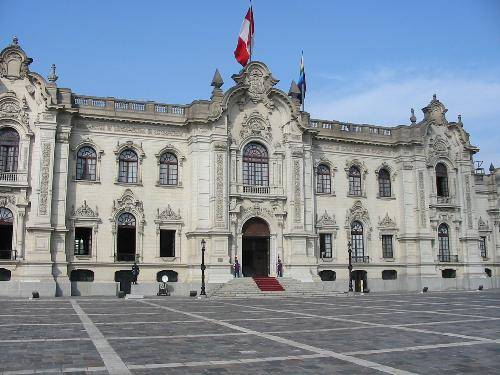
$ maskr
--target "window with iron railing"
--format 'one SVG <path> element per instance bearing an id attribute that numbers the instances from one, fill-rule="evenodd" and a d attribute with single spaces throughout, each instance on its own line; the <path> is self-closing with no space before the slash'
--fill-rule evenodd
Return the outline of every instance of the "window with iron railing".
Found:
<path id="1" fill-rule="evenodd" d="M 330 234 L 323 233 L 321 234 L 320 235 L 320 248 L 321 258 L 332 258 L 332 235 Z"/>

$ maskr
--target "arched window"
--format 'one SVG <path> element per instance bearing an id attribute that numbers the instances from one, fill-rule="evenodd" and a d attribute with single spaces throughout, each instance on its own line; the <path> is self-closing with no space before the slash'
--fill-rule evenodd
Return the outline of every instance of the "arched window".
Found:
<path id="1" fill-rule="evenodd" d="M 14 222 L 13 217 L 12 211 L 5 207 L 0 207 L 0 259 L 12 259 L 16 256 L 14 251 L 14 255 L 12 250 L 13 222 Z"/>
<path id="2" fill-rule="evenodd" d="M 88 146 L 84 146 L 79 149 L 77 154 L 76 175 L 76 180 L 83 180 L 96 181 L 96 168 L 97 156 L 96 152 L 92 147 Z"/>
<path id="3" fill-rule="evenodd" d="M 390 176 L 389 172 L 385 169 L 381 169 L 378 174 L 379 192 L 379 196 L 382 197 L 391 197 L 391 183 Z"/>
<path id="4" fill-rule="evenodd" d="M 267 149 L 263 145 L 253 142 L 246 145 L 243 151 L 243 185 L 262 186 L 269 186 L 269 180 L 268 165 L 269 161 Z"/>
<path id="5" fill-rule="evenodd" d="M 352 256 L 353 262 L 364 262 L 364 252 L 363 229 L 363 225 L 358 221 L 354 221 L 351 225 L 351 234 Z"/>
<path id="6" fill-rule="evenodd" d="M 317 179 L 317 193 L 331 193 L 331 176 L 330 169 L 327 165 L 321 164 L 317 167 L 316 177 Z"/>
<path id="7" fill-rule="evenodd" d="M 451 257 L 450 258 L 449 236 L 449 229 L 447 225 L 443 223 L 443 224 L 439 225 L 438 230 L 438 235 L 439 251 L 438 258 L 439 256 L 439 261 L 445 262 L 449 262 Z"/>
<path id="8" fill-rule="evenodd" d="M 0 130 L 0 172 L 16 172 L 18 168 L 19 135 L 15 129 L 11 128 L 4 128 Z"/>
<path id="9" fill-rule="evenodd" d="M 361 174 L 359 168 L 355 166 L 351 166 L 349 170 L 349 195 L 360 196 L 362 195 L 361 184 Z"/>
<path id="10" fill-rule="evenodd" d="M 125 212 L 120 215 L 117 220 L 118 229 L 117 234 L 117 248 L 116 261 L 135 261 L 136 245 L 136 218 L 131 213 Z"/>
<path id="11" fill-rule="evenodd" d="M 177 157 L 173 154 L 168 152 L 166 152 L 160 156 L 160 170 L 159 183 L 162 185 L 177 185 L 178 181 L 178 161 Z"/>
<path id="12" fill-rule="evenodd" d="M 119 160 L 119 182 L 133 183 L 137 183 L 138 165 L 138 156 L 134 151 L 130 149 L 126 149 L 120 153 Z"/>
<path id="13" fill-rule="evenodd" d="M 442 163 L 438 163 L 435 168 L 436 178 L 436 182 L 437 196 L 440 197 L 448 197 L 449 195 L 448 184 L 448 177 L 447 170 L 446 166 Z"/>

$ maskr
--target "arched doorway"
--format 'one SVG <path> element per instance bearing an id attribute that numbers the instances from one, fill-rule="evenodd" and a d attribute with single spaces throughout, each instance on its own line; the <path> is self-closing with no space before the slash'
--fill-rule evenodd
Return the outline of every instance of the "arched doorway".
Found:
<path id="1" fill-rule="evenodd" d="M 260 276 L 268 276 L 270 268 L 270 250 L 269 252 L 270 233 L 268 224 L 262 219 L 254 217 L 250 219 L 243 225 L 242 234 L 242 270 L 243 276 L 249 277 Z"/>
<path id="2" fill-rule="evenodd" d="M 4 207 L 0 207 L 0 259 L 13 259 L 12 256 L 13 218 L 13 214 L 9 209 Z"/>
<path id="3" fill-rule="evenodd" d="M 118 217 L 117 224 L 118 224 L 117 239 L 117 261 L 124 261 L 131 262 L 135 260 L 136 248 L 136 219 L 131 213 L 125 212 Z"/>

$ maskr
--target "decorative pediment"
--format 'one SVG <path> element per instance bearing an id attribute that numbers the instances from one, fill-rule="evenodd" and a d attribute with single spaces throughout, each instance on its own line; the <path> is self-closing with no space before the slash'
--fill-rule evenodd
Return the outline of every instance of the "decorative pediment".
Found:
<path id="1" fill-rule="evenodd" d="M 426 107 L 422 108 L 424 115 L 424 119 L 430 124 L 439 125 L 443 125 L 449 123 L 446 119 L 445 114 L 447 110 L 443 104 L 437 99 L 436 94 L 434 94 L 432 99 L 430 103 Z"/>
<path id="2" fill-rule="evenodd" d="M 21 103 L 15 94 L 15 93 L 9 91 L 5 93 L 0 96 L 0 119 L 10 119 L 15 120 L 27 126 L 29 125 L 29 117 L 26 111 L 28 108 L 25 98 Z"/>
<path id="3" fill-rule="evenodd" d="M 390 217 L 389 216 L 387 212 L 386 215 L 381 219 L 379 216 L 379 222 L 378 224 L 380 228 L 396 228 L 396 222 Z"/>
<path id="4" fill-rule="evenodd" d="M 86 201 L 84 200 L 83 204 L 75 210 L 74 205 L 72 211 L 72 215 L 73 217 L 86 218 L 98 218 L 99 214 L 98 216 L 97 206 L 95 211 L 89 206 L 88 206 Z"/>
<path id="5" fill-rule="evenodd" d="M 137 199 L 136 198 L 133 193 L 130 189 L 126 189 L 120 198 L 116 200 L 113 200 L 113 205 L 112 210 L 114 214 L 124 211 L 131 211 L 137 213 L 143 214 L 144 211 L 143 206 L 143 202 Z"/>
<path id="6" fill-rule="evenodd" d="M 29 70 L 28 66 L 32 63 L 32 59 L 27 57 L 25 53 L 18 44 L 18 39 L 14 36 L 12 43 L 1 52 L 0 53 L 0 76 L 13 80 L 17 79 L 21 79 L 25 78 Z"/>
<path id="7" fill-rule="evenodd" d="M 478 221 L 478 230 L 481 231 L 490 231 L 489 224 L 482 219 L 482 217 L 480 217 Z"/>
<path id="8" fill-rule="evenodd" d="M 349 210 L 347 210 L 346 219 L 346 227 L 350 227 L 350 226 L 353 221 L 358 220 L 364 223 L 369 225 L 370 223 L 370 219 L 368 211 L 363 205 L 361 201 L 357 200 Z"/>
<path id="9" fill-rule="evenodd" d="M 170 205 L 168 205 L 166 209 L 160 212 L 160 209 L 157 209 L 157 221 L 163 222 L 168 221 L 181 221 L 180 208 L 177 213 L 172 209 Z"/>
<path id="10" fill-rule="evenodd" d="M 269 141 L 272 141 L 271 125 L 269 119 L 264 118 L 262 115 L 257 112 L 254 112 L 249 115 L 245 114 L 243 121 L 242 128 L 240 132 L 240 135 L 242 139 L 253 136 L 259 136 Z"/>
<path id="11" fill-rule="evenodd" d="M 125 141 L 127 142 L 120 144 L 118 141 L 114 151 L 116 158 L 118 161 L 121 152 L 126 149 L 131 149 L 135 151 L 138 155 L 138 157 L 141 164 L 144 157 L 145 157 L 145 153 L 142 147 L 142 142 L 141 144 L 137 144 L 132 141 Z"/>
<path id="12" fill-rule="evenodd" d="M 350 159 L 346 160 L 345 168 L 344 169 L 346 173 L 346 175 L 349 179 L 349 170 L 352 166 L 356 166 L 359 170 L 361 174 L 363 179 L 365 179 L 367 174 L 368 174 L 368 170 L 364 161 L 361 161 L 357 159 Z"/>
<path id="13" fill-rule="evenodd" d="M 316 227 L 320 228 L 331 227 L 335 227 L 336 225 L 335 215 L 330 216 L 327 212 L 326 209 L 325 211 L 316 221 Z"/>
<path id="14" fill-rule="evenodd" d="M 242 85 L 246 87 L 246 97 L 255 104 L 261 102 L 271 109 L 272 106 L 272 102 L 269 98 L 269 92 L 273 86 L 277 85 L 278 80 L 273 77 L 266 65 L 260 62 L 252 61 L 238 74 L 233 75 L 232 77 L 238 85 Z"/>
<path id="15" fill-rule="evenodd" d="M 384 161 L 379 166 L 375 171 L 377 178 L 380 171 L 380 170 L 384 169 L 388 171 L 390 175 L 391 180 L 394 181 L 397 174 L 396 169 Z M 413 167 L 411 164 L 410 165 Z"/>

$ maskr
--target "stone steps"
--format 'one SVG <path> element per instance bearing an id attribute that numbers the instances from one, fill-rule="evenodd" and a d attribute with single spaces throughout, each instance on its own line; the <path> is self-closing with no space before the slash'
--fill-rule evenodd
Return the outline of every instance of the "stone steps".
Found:
<path id="1" fill-rule="evenodd" d="M 315 297 L 338 296 L 344 295 L 341 293 L 329 290 L 325 290 L 323 284 L 320 282 L 303 282 L 290 278 L 283 277 L 277 279 L 285 290 L 283 291 L 262 291 L 261 292 L 252 278 L 236 278 L 224 284 L 212 293 L 210 297 L 219 298 L 231 298 L 240 297 L 245 298 L 268 297 Z"/>

